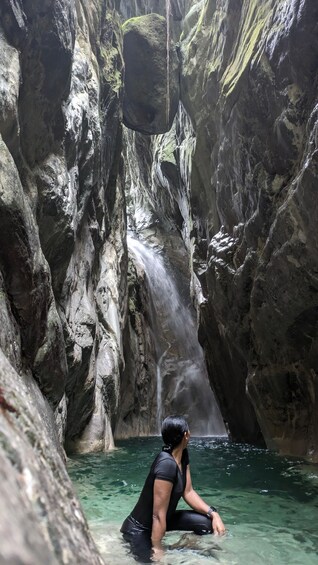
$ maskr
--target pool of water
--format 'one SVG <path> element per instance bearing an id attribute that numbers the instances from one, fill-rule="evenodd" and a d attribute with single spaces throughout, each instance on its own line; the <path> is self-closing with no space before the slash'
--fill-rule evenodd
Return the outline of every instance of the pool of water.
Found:
<path id="1" fill-rule="evenodd" d="M 318 467 L 307 464 L 303 460 L 282 458 L 273 453 L 241 444 L 234 444 L 215 438 L 190 438 L 189 451 L 193 486 L 205 500 L 218 508 L 227 529 L 225 537 L 207 536 L 199 537 L 189 533 L 167 533 L 164 539 L 166 551 L 162 563 L 166 565 L 191 565 L 213 563 L 232 565 L 318 565 Z M 160 438 L 139 438 L 117 442 L 118 447 L 115 451 L 104 454 L 77 456 L 69 460 L 69 471 L 96 542 L 108 565 L 131 565 L 135 562 L 121 536 L 119 527 L 136 502 L 152 460 L 161 448 Z M 187 507 L 182 501 L 178 508 Z"/>

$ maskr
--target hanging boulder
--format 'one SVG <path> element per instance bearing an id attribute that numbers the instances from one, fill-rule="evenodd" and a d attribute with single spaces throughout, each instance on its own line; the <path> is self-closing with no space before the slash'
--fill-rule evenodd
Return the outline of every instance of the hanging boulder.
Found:
<path id="1" fill-rule="evenodd" d="M 124 122 L 127 127 L 145 134 L 157 134 L 167 132 L 171 127 L 179 103 L 179 62 L 176 49 L 170 37 L 169 26 L 165 18 L 157 14 L 152 13 L 144 16 L 129 19 L 123 24 L 124 40 L 125 84 L 125 91 L 123 107 L 124 115 Z"/>

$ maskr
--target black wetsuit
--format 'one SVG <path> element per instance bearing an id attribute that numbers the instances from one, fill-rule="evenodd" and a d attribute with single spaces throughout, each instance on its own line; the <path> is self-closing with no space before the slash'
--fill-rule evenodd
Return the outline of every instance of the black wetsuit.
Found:
<path id="1" fill-rule="evenodd" d="M 181 462 L 182 472 L 170 453 L 163 451 L 156 457 L 152 465 L 137 503 L 130 515 L 126 519 L 121 528 L 125 540 L 129 542 L 134 556 L 140 561 L 145 562 L 149 562 L 151 557 L 151 550 L 152 546 L 151 541 L 153 506 L 153 497 L 154 483 L 155 479 L 166 480 L 173 483 L 173 486 L 168 507 L 166 519 L 167 531 L 175 530 L 190 531 L 200 535 L 211 533 L 212 529 L 211 519 L 206 516 L 193 511 L 183 510 L 177 511 L 176 507 L 184 491 L 186 484 L 186 470 L 189 463 L 188 450 L 184 449 Z"/>

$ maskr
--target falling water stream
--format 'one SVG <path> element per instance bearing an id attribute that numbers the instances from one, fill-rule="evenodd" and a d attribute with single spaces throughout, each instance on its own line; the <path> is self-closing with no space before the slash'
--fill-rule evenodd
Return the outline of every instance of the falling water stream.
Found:
<path id="1" fill-rule="evenodd" d="M 157 401 L 157 418 L 156 418 L 158 434 L 160 432 L 161 424 L 163 418 L 162 415 L 162 375 L 161 370 L 162 362 L 163 362 L 166 355 L 169 350 L 169 346 L 163 353 L 160 357 L 157 363 L 156 369 L 156 373 Z"/>
<path id="2" fill-rule="evenodd" d="M 158 432 L 160 430 L 162 417 L 170 413 L 183 413 L 189 421 L 191 432 L 196 435 L 226 435 L 222 418 L 217 404 L 209 383 L 203 351 L 198 341 L 195 312 L 188 296 L 180 292 L 173 277 L 173 272 L 160 253 L 156 251 L 145 243 L 132 237 L 128 237 L 128 246 L 136 261 L 143 266 L 148 282 L 152 305 L 150 310 L 152 331 L 155 343 L 156 359 L 157 415 Z"/>

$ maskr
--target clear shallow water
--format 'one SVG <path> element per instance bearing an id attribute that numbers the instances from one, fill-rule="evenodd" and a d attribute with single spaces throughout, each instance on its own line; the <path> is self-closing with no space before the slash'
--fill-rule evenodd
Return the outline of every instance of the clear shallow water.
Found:
<path id="1" fill-rule="evenodd" d="M 192 479 L 194 487 L 207 502 L 217 506 L 228 531 L 224 537 L 207 536 L 199 537 L 189 533 L 170 533 L 165 536 L 164 543 L 167 550 L 162 563 L 166 565 L 191 565 L 213 563 L 232 565 L 318 565 L 318 467 L 308 465 L 301 460 L 281 458 L 272 453 L 245 445 L 236 445 L 210 438 L 191 438 L 189 449 Z M 139 438 L 118 442 L 118 449 L 107 454 L 89 455 L 73 457 L 69 462 L 69 472 L 81 501 L 93 535 L 106 562 L 110 565 L 131 565 L 135 563 L 120 535 L 119 529 L 123 520 L 135 504 L 152 460 L 161 448 L 160 438 Z M 180 502 L 179 508 L 187 506 Z"/>

